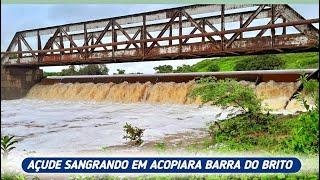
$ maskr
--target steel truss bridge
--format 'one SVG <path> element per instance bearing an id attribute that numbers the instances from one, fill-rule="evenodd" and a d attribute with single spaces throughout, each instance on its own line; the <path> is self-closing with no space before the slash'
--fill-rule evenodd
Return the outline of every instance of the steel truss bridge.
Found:
<path id="1" fill-rule="evenodd" d="M 202 57 L 251 55 L 274 53 L 310 51 L 318 51 L 319 43 L 319 30 L 314 25 L 319 23 L 319 19 L 305 19 L 288 5 L 226 5 L 208 4 L 204 5 L 193 5 L 142 13 L 103 19 L 21 31 L 15 34 L 6 52 L 1 52 L 1 64 L 5 66 L 43 66 L 66 65 L 75 65 L 97 63 L 111 63 L 134 62 L 197 58 Z"/>

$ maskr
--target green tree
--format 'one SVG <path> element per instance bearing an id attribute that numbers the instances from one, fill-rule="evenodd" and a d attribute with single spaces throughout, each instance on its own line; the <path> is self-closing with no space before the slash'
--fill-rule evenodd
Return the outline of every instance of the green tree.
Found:
<path id="1" fill-rule="evenodd" d="M 158 66 L 153 68 L 156 72 L 157 73 L 172 73 L 173 71 L 173 67 L 170 65 L 160 65 Z"/>
<path id="2" fill-rule="evenodd" d="M 75 66 L 74 65 L 70 65 L 67 69 L 63 69 L 61 72 L 61 75 L 64 76 L 72 75 L 76 75 L 79 73 L 75 70 Z"/>
<path id="3" fill-rule="evenodd" d="M 193 70 L 192 66 L 183 64 L 182 66 L 178 66 L 176 69 L 176 70 L 173 71 L 176 73 L 181 73 L 194 72 L 194 68 Z"/>
<path id="4" fill-rule="evenodd" d="M 198 85 L 191 91 L 190 96 L 194 98 L 200 96 L 203 103 L 209 102 L 213 105 L 219 105 L 225 107 L 232 105 L 239 107 L 246 113 L 254 115 L 261 113 L 261 102 L 256 96 L 253 89 L 248 87 L 245 87 L 235 80 L 231 79 L 219 80 L 210 77 L 208 78 L 204 78 L 197 81 Z"/>
<path id="5" fill-rule="evenodd" d="M 79 75 L 103 75 L 108 74 L 109 69 L 105 66 L 107 65 L 90 64 L 92 65 L 87 65 L 80 68 L 78 72 Z"/>
<path id="6" fill-rule="evenodd" d="M 121 69 L 117 69 L 118 73 L 116 74 L 125 74 L 125 70 Z"/>

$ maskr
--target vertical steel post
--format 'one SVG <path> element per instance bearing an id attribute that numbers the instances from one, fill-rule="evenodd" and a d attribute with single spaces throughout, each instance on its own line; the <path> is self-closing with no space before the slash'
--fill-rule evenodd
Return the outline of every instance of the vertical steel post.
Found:
<path id="1" fill-rule="evenodd" d="M 40 33 L 38 29 L 37 34 L 37 40 L 38 44 L 37 42 L 38 48 L 38 50 L 41 50 L 42 49 L 41 40 Z M 39 52 L 38 54 L 38 62 L 42 61 L 41 60 L 41 57 Z"/>
<path id="2" fill-rule="evenodd" d="M 115 26 L 114 19 L 112 19 L 112 43 L 116 42 L 117 39 L 116 34 Z M 117 47 L 115 46 L 117 45 L 112 45 L 112 59 L 115 60 L 115 51 Z"/>
<path id="3" fill-rule="evenodd" d="M 223 3 L 221 6 L 221 32 L 224 32 L 225 30 L 225 23 L 224 18 L 225 10 L 225 6 Z M 224 45 L 224 34 L 221 34 L 221 49 L 223 52 L 225 48 Z"/>
<path id="4" fill-rule="evenodd" d="M 179 15 L 179 36 L 182 36 L 182 12 L 180 8 L 179 12 L 180 10 Z M 182 38 L 179 38 L 179 55 L 182 51 Z"/>
<path id="5" fill-rule="evenodd" d="M 239 19 L 240 23 L 240 29 L 243 25 L 243 15 L 241 12 L 240 17 L 240 21 Z M 240 37 L 242 40 L 243 36 L 243 32 L 240 33 Z"/>
<path id="6" fill-rule="evenodd" d="M 172 23 L 169 28 L 169 37 L 172 37 L 172 32 L 173 34 L 172 30 L 173 31 L 172 27 Z M 169 42 L 169 46 L 172 46 L 172 39 L 170 39 Z"/>
<path id="7" fill-rule="evenodd" d="M 275 8 L 273 4 L 271 6 L 271 24 L 273 25 L 275 22 Z M 271 46 L 274 47 L 275 41 L 275 28 L 271 28 L 271 37 L 272 43 L 271 41 Z"/>
<path id="8" fill-rule="evenodd" d="M 88 46 L 87 36 L 87 32 L 86 23 L 84 23 L 84 46 Z M 84 51 L 84 57 L 87 58 L 88 54 L 88 48 L 85 48 Z"/>
<path id="9" fill-rule="evenodd" d="M 17 38 L 19 39 L 17 39 L 18 41 L 18 51 L 22 51 L 22 46 L 21 42 L 20 33 Z M 22 53 L 19 53 L 18 56 L 18 63 L 20 63 L 20 58 L 22 58 Z"/>
<path id="10" fill-rule="evenodd" d="M 59 39 L 60 45 L 59 49 L 64 49 L 63 38 L 62 32 L 61 29 L 63 27 L 60 27 L 59 30 L 60 31 L 59 35 Z M 61 50 L 60 55 L 63 55 L 64 53 L 64 51 L 62 51 Z"/>
<path id="11" fill-rule="evenodd" d="M 205 31 L 205 19 L 203 17 L 202 22 L 201 20 L 203 30 Z M 205 37 L 202 37 L 202 41 L 204 44 L 205 40 Z"/>
<path id="12" fill-rule="evenodd" d="M 141 34 L 142 40 L 146 40 L 147 39 L 146 32 L 146 16 L 144 13 L 143 18 L 143 24 Z M 142 54 L 142 59 L 144 59 L 146 51 L 147 46 L 147 42 L 143 42 L 142 44 L 141 42 Z"/>
<path id="13" fill-rule="evenodd" d="M 286 26 L 284 26 L 283 29 L 282 34 L 285 35 L 286 33 Z M 283 23 L 286 23 L 286 19 L 284 17 L 283 19 Z"/>

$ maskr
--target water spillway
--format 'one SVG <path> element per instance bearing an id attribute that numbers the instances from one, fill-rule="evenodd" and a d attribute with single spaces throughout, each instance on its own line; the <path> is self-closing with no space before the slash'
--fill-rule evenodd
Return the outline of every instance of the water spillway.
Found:
<path id="1" fill-rule="evenodd" d="M 118 103 L 139 103 L 162 104 L 201 104 L 200 98 L 193 99 L 187 96 L 196 84 L 194 79 L 201 77 L 205 77 L 214 74 L 220 79 L 224 78 L 235 77 L 244 85 L 252 87 L 257 95 L 262 101 L 263 105 L 268 108 L 275 110 L 279 110 L 283 109 L 286 103 L 299 86 L 299 83 L 295 81 L 301 74 L 301 72 L 293 71 L 257 71 L 248 73 L 244 72 L 221 73 L 177 74 L 151 75 L 104 76 L 56 77 L 46 79 L 32 88 L 27 95 L 27 98 L 31 99 L 54 100 L 81 101 L 115 102 Z M 301 104 L 295 100 L 291 100 L 287 108 L 294 110 L 303 110 Z M 164 82 L 158 82 L 152 81 L 155 77 Z M 172 81 L 173 75 L 175 75 L 175 82 Z M 282 78 L 284 82 L 277 82 Z M 310 70 L 305 70 L 306 73 L 310 73 Z M 258 84 L 257 81 L 263 81 Z M 116 82 L 109 82 L 112 80 Z"/>

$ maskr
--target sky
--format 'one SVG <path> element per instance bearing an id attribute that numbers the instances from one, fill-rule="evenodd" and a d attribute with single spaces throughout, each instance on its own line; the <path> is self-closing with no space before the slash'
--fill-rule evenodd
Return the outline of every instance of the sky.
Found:
<path id="1" fill-rule="evenodd" d="M 43 27 L 77 22 L 111 17 L 155 10 L 180 6 L 184 4 L 177 5 L 177 4 L 120 4 L 99 4 L 95 5 L 91 4 L 75 4 L 71 5 L 51 4 L 43 4 L 39 5 L 33 4 L 1 4 L 1 51 L 5 51 L 15 33 L 15 32 L 23 30 Z M 115 73 L 117 69 L 122 69 L 126 70 L 126 73 L 134 73 L 138 72 L 147 73 L 154 73 L 153 67 L 160 65 L 169 64 L 175 67 L 185 64 L 191 65 L 202 60 L 202 59 L 191 59 L 187 60 L 164 61 L 154 62 L 131 63 L 111 64 L 106 65 L 110 70 L 109 74 Z M 306 18 L 319 18 L 319 8 L 318 4 L 292 4 L 291 6 L 299 13 Z M 43 69 L 49 72 L 60 71 L 65 67 L 47 67 Z"/>

